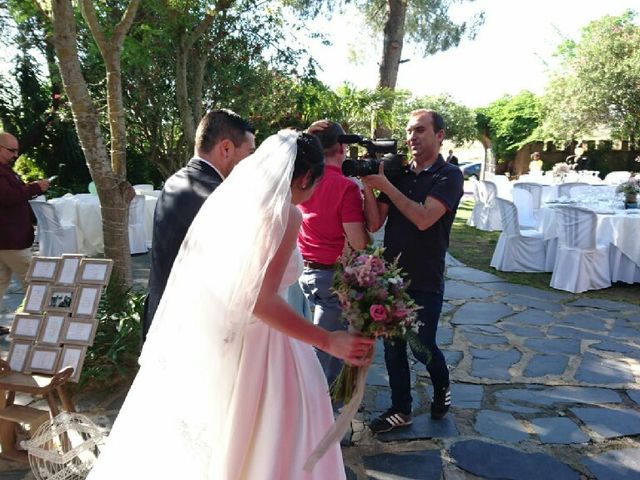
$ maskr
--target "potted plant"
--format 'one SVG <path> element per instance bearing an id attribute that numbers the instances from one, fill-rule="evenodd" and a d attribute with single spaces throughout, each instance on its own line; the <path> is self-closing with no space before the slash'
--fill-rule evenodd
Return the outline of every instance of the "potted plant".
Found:
<path id="1" fill-rule="evenodd" d="M 637 196 L 640 191 L 640 177 L 632 176 L 629 180 L 621 184 L 616 188 L 616 192 L 625 194 L 625 203 L 628 208 L 630 204 L 637 205 Z"/>

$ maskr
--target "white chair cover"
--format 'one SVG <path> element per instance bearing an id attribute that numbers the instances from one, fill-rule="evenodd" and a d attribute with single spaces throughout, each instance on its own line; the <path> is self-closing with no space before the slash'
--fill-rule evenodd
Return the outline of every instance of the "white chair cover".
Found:
<path id="1" fill-rule="evenodd" d="M 534 212 L 533 202 L 534 202 L 533 198 L 530 192 L 524 189 L 518 188 L 514 188 L 512 191 L 512 199 L 517 209 L 519 225 L 519 228 L 524 229 L 537 229 L 538 225 L 537 217 Z M 502 221 L 504 223 L 504 217 Z"/>
<path id="2" fill-rule="evenodd" d="M 512 188 L 512 184 L 506 176 L 502 175 L 493 175 L 489 177 L 487 176 L 485 179 L 492 182 L 496 185 L 497 191 L 497 196 L 500 198 L 510 199 L 510 192 Z"/>
<path id="3" fill-rule="evenodd" d="M 42 256 L 52 257 L 59 256 L 66 253 L 78 253 L 76 231 L 76 227 L 72 225 L 63 225 L 58 218 L 54 206 L 42 201 L 29 201 L 38 223 L 37 227 L 39 247 L 39 254 Z"/>
<path id="4" fill-rule="evenodd" d="M 523 189 L 529 192 L 532 196 L 533 208 L 534 212 L 538 211 L 541 205 L 543 189 L 543 185 L 538 183 L 526 182 L 518 182 L 513 184 L 514 189 Z"/>
<path id="5" fill-rule="evenodd" d="M 493 182 L 485 181 L 480 181 L 474 184 L 477 189 L 477 197 L 476 204 L 478 208 L 474 207 L 474 211 L 467 224 L 484 231 L 498 231 L 502 229 L 501 223 L 500 212 L 496 202 L 497 196 L 497 190 L 496 186 Z"/>
<path id="6" fill-rule="evenodd" d="M 558 187 L 558 196 L 559 198 L 564 197 L 569 197 L 570 195 L 571 189 L 575 187 L 584 185 L 588 185 L 588 184 L 581 182 L 566 182 L 568 183 L 559 184 Z"/>
<path id="7" fill-rule="evenodd" d="M 472 177 L 470 180 L 473 189 L 474 205 L 470 216 L 467 221 L 467 225 L 475 227 L 479 224 L 482 218 L 481 212 L 484 205 L 484 201 L 481 197 L 480 192 L 479 183 L 476 178 Z"/>
<path id="8" fill-rule="evenodd" d="M 144 224 L 145 228 L 145 236 L 147 248 L 150 249 L 152 245 L 153 229 L 153 223 L 155 208 L 158 198 L 157 196 L 150 194 L 155 192 L 153 192 L 149 192 L 144 195 L 145 201 L 145 220 Z"/>
<path id="9" fill-rule="evenodd" d="M 518 224 L 518 213 L 515 204 L 507 200 L 498 198 L 496 202 L 501 213 L 503 230 L 498 240 L 490 265 L 500 271 L 525 272 L 544 272 L 546 258 L 544 241 L 542 233 L 532 230 L 520 230 Z"/>
<path id="10" fill-rule="evenodd" d="M 631 173 L 628 171 L 612 171 L 605 176 L 604 183 L 611 185 L 618 185 L 630 179 Z"/>
<path id="11" fill-rule="evenodd" d="M 144 195 L 136 195 L 132 200 L 129 206 L 129 237 L 130 253 L 132 254 L 147 253 L 147 242 L 145 232 L 145 199 Z"/>
<path id="12" fill-rule="evenodd" d="M 37 201 L 42 202 L 46 202 L 46 196 L 44 195 L 41 195 L 37 196 L 30 201 L 32 201 L 36 202 Z M 36 227 L 34 234 L 34 243 L 39 243 L 39 239 L 38 230 Z"/>
<path id="13" fill-rule="evenodd" d="M 593 211 L 578 207 L 561 206 L 557 208 L 559 241 L 554 268 L 550 284 L 551 287 L 575 293 L 579 293 L 588 290 L 607 288 L 611 286 L 611 277 L 608 245 L 597 245 L 596 238 L 597 215 Z"/>
<path id="14" fill-rule="evenodd" d="M 132 186 L 137 193 L 144 193 L 153 192 L 155 187 L 151 184 L 137 184 Z"/>
<path id="15" fill-rule="evenodd" d="M 544 240 L 546 257 L 544 271 L 547 272 L 553 272 L 555 264 L 559 241 L 558 237 L 552 237 Z M 543 235 L 544 238 L 544 232 Z"/>
<path id="16" fill-rule="evenodd" d="M 613 245 L 609 245 L 609 257 L 612 282 L 623 282 L 631 284 L 636 283 L 640 283 L 640 266 L 635 263 L 617 247 Z"/>
<path id="17" fill-rule="evenodd" d="M 486 193 L 485 200 L 485 206 L 486 230 L 493 231 L 498 231 L 502 230 L 502 224 L 500 210 L 497 202 L 498 196 L 498 190 L 496 184 L 491 181 L 481 181 L 480 184 L 484 184 Z"/>

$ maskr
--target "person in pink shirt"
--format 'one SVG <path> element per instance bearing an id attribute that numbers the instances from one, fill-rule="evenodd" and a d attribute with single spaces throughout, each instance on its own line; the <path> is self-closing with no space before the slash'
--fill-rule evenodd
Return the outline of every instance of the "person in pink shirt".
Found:
<path id="1" fill-rule="evenodd" d="M 298 247 L 304 259 L 304 271 L 299 281 L 303 292 L 313 308 L 313 323 L 331 331 L 346 329 L 346 325 L 341 316 L 341 309 L 337 297 L 331 290 L 336 262 L 347 242 L 353 249 L 363 249 L 369 242 L 370 238 L 365 226 L 362 197 L 359 186 L 351 179 L 342 175 L 341 166 L 346 157 L 348 145 L 338 143 L 338 137 L 345 133 L 339 123 L 323 120 L 311 124 L 308 131 L 318 137 L 324 149 L 325 161 L 325 172 L 310 199 L 298 206 L 302 213 L 303 219 L 298 239 Z M 342 366 L 342 361 L 322 351 L 317 350 L 319 360 L 330 385 L 337 376 Z"/>

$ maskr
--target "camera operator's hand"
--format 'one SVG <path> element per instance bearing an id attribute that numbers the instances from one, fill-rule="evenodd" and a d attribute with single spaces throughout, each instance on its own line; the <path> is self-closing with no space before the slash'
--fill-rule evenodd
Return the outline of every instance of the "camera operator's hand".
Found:
<path id="1" fill-rule="evenodd" d="M 388 190 L 391 184 L 387 178 L 384 173 L 384 166 L 382 162 L 380 162 L 378 174 L 360 177 L 364 185 L 372 189 L 376 189 L 384 193 L 388 193 Z"/>
<path id="2" fill-rule="evenodd" d="M 312 134 L 313 135 L 321 132 L 325 130 L 329 127 L 330 123 L 326 120 L 320 120 L 315 122 L 314 122 L 307 128 L 306 133 Z"/>

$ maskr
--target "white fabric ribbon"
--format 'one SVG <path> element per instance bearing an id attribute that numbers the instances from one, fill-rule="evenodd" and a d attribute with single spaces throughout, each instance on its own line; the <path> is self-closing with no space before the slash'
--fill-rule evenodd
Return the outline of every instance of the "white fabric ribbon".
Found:
<path id="1" fill-rule="evenodd" d="M 369 370 L 370 364 L 358 368 L 355 390 L 349 402 L 340 410 L 340 414 L 336 419 L 334 423 L 321 440 L 318 445 L 310 455 L 304 466 L 304 471 L 312 471 L 316 464 L 334 443 L 340 441 L 347 431 L 363 399 L 366 385 L 366 378 Z"/>

